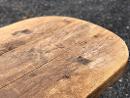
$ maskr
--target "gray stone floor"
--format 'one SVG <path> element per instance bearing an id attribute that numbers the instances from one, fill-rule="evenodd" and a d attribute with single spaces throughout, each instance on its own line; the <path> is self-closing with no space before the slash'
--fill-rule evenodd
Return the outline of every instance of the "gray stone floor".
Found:
<path id="1" fill-rule="evenodd" d="M 20 20 L 32 17 L 50 15 L 62 15 L 75 17 L 90 21 L 97 24 L 102 26 L 116 33 L 125 40 L 130 50 L 130 0 L 0 0 L 0 27 L 17 21 Z M 130 67 L 128 67 L 128 68 L 124 75 L 112 86 L 107 88 L 101 96 L 100 98 L 130 98 Z M 129 62 L 128 66 L 130 66 L 130 59 Z"/>

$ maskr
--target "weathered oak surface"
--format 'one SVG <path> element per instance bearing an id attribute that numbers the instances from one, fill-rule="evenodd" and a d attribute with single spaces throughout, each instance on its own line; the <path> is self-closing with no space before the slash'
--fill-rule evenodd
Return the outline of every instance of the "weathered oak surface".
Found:
<path id="1" fill-rule="evenodd" d="M 51 16 L 49 17 L 42 17 L 25 20 L 2 28 L 0 28 L 0 98 L 96 98 L 105 87 L 115 81 L 119 77 L 126 67 L 127 59 L 128 61 L 128 50 L 126 45 L 123 40 L 113 33 L 101 27 L 88 22 L 72 18 L 64 17 Z"/>

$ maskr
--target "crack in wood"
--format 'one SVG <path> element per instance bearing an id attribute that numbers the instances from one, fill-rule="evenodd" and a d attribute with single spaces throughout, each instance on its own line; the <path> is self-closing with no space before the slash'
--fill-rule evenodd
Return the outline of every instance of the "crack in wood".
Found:
<path id="1" fill-rule="evenodd" d="M 20 40 L 14 40 L 16 41 L 12 41 L 8 43 L 4 43 L 6 44 L 2 45 L 2 49 L 0 49 L 0 56 L 5 53 L 10 51 L 20 46 L 25 44 L 27 42 Z"/>
<path id="2" fill-rule="evenodd" d="M 80 62 L 78 63 L 85 65 L 91 62 L 90 60 L 85 58 L 81 56 L 78 56 L 76 60 L 78 61 L 76 62 Z"/>
<path id="3" fill-rule="evenodd" d="M 11 34 L 14 36 L 20 34 L 31 34 L 32 32 L 30 30 L 26 29 L 23 30 L 14 32 L 14 33 Z"/>

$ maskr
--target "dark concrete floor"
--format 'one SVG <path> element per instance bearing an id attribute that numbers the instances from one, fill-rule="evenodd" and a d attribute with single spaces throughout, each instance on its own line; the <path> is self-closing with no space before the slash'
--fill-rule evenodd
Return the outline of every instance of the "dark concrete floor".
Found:
<path id="1" fill-rule="evenodd" d="M 0 0 L 0 26 L 8 25 L 9 24 L 26 18 L 39 16 L 52 15 L 62 15 L 75 17 L 87 20 L 102 26 L 116 33 L 124 39 L 129 47 L 130 50 L 130 0 Z M 112 86 L 107 88 L 101 96 L 100 98 L 130 98 L 130 67 L 128 67 L 128 68 L 124 75 Z M 128 65 L 130 66 L 130 59 Z"/>

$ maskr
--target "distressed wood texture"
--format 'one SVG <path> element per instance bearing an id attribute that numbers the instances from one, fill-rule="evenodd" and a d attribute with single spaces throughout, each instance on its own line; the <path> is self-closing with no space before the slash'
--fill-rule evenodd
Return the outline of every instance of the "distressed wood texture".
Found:
<path id="1" fill-rule="evenodd" d="M 126 45 L 124 41 L 119 37 L 113 33 L 103 28 L 92 23 L 77 19 L 73 18 L 66 17 L 52 16 L 42 17 L 34 18 L 15 23 L 5 27 L 0 28 L 0 98 L 96 98 L 104 88 L 113 83 L 122 73 L 126 67 L 126 65 L 128 58 L 128 50 Z"/>

